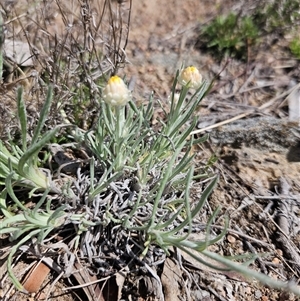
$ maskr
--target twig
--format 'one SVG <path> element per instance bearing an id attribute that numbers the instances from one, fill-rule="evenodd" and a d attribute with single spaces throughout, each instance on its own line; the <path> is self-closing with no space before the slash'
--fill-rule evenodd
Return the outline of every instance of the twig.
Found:
<path id="1" fill-rule="evenodd" d="M 300 259 L 299 250 L 295 244 L 291 240 L 288 236 L 290 231 L 290 225 L 289 218 L 293 209 L 293 203 L 294 203 L 292 199 L 287 199 L 283 201 L 285 202 L 280 202 L 278 217 L 278 225 L 282 231 L 278 232 L 278 236 L 277 240 L 281 245 L 282 248 L 285 253 L 294 263 L 294 267 L 299 276 L 300 273 L 300 264 L 299 266 Z M 285 178 L 281 176 L 280 181 L 280 185 L 281 193 L 285 195 L 289 194 L 290 186 Z"/>
<path id="2" fill-rule="evenodd" d="M 257 257 L 256 259 L 258 262 L 263 272 L 263 273 L 267 275 L 268 273 L 268 272 L 264 263 L 260 257 Z M 249 241 L 245 240 L 245 243 L 249 249 L 253 254 L 257 254 L 256 250 L 255 249 Z M 240 230 L 237 226 L 235 227 L 239 230 L 237 231 L 242 233 L 241 228 Z"/>
<path id="3" fill-rule="evenodd" d="M 209 285 L 208 287 L 207 285 L 208 290 L 221 301 L 227 301 L 227 299 L 223 298 L 221 295 L 217 293 L 215 289 L 214 289 Z"/>
<path id="4" fill-rule="evenodd" d="M 227 232 L 238 236 L 248 240 L 252 241 L 260 246 L 264 247 L 273 248 L 273 246 L 269 243 L 267 243 L 261 240 L 259 240 L 248 235 L 243 233 L 243 232 L 238 230 L 241 230 L 236 226 L 235 225 L 236 230 L 231 229 L 227 229 Z M 223 227 L 221 226 L 216 225 L 212 225 L 212 228 L 219 229 L 223 229 Z"/>
<path id="5" fill-rule="evenodd" d="M 211 129 L 216 128 L 221 126 L 232 122 L 243 118 L 256 112 L 267 108 L 270 106 L 277 100 L 288 95 L 300 87 L 300 82 L 299 84 L 277 96 L 273 98 L 267 102 L 260 106 L 252 110 L 241 114 L 227 120 L 222 121 L 218 123 L 214 124 L 204 128 L 193 131 L 189 134 L 192 135 L 197 134 Z"/>
<path id="6" fill-rule="evenodd" d="M 193 131 L 189 134 L 192 135 L 197 134 L 205 131 L 211 129 L 216 128 L 223 125 L 233 122 L 233 121 L 241 119 L 253 113 L 253 111 L 250 111 L 236 116 L 227 120 L 214 124 L 204 128 Z"/>

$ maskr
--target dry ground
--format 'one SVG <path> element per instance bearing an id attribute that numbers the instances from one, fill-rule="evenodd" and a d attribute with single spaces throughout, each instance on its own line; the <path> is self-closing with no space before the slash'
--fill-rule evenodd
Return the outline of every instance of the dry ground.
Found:
<path id="1" fill-rule="evenodd" d="M 299 62 L 291 57 L 286 47 L 286 42 L 282 41 L 256 51 L 247 63 L 233 60 L 217 62 L 211 55 L 202 52 L 195 47 L 198 36 L 197 31 L 200 26 L 221 12 L 239 9 L 242 1 L 210 1 L 188 0 L 152 1 L 140 0 L 133 3 L 129 40 L 127 48 L 128 65 L 119 74 L 125 74 L 134 84 L 134 95 L 138 101 L 145 101 L 154 90 L 154 97 L 165 101 L 169 95 L 175 71 L 183 64 L 188 65 L 193 64 L 200 69 L 204 77 L 210 80 L 219 74 L 210 95 L 203 101 L 203 105 L 199 112 L 199 129 L 242 115 L 235 121 L 207 131 L 211 137 L 207 145 L 196 148 L 196 165 L 213 155 L 219 157 L 213 168 L 220 174 L 220 181 L 206 208 L 208 212 L 222 206 L 221 216 L 227 214 L 230 219 L 229 230 L 225 240 L 214 247 L 214 251 L 226 255 L 235 255 L 253 252 L 269 254 L 250 266 L 277 279 L 298 281 L 300 274 L 299 226 L 300 200 L 300 136 L 299 125 L 288 120 L 288 106 L 286 97 L 291 93 L 291 89 L 299 80 Z M 164 285 L 166 300 L 282 300 L 300 300 L 290 294 L 270 289 L 234 273 L 217 272 L 195 262 L 185 255 L 184 270 L 179 269 L 171 259 L 167 261 L 161 277 Z M 74 296 L 55 297 L 60 301 L 76 300 Z M 138 300 L 153 300 L 149 297 L 141 296 Z M 43 294 L 35 297 L 31 300 L 42 300 Z M 26 300 L 20 296 L 13 300 Z M 219 232 L 218 226 L 213 231 Z"/>

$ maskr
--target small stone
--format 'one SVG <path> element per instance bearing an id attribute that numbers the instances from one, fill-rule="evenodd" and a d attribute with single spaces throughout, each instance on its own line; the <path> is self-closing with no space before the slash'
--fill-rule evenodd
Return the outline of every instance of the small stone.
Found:
<path id="1" fill-rule="evenodd" d="M 236 242 L 236 238 L 234 236 L 230 235 L 227 236 L 227 241 L 231 243 L 232 244 Z"/>
<path id="2" fill-rule="evenodd" d="M 255 299 L 261 299 L 262 295 L 262 294 L 260 290 L 256 290 L 255 293 Z"/>
<path id="3" fill-rule="evenodd" d="M 277 265 L 280 264 L 280 258 L 279 260 L 276 256 L 274 259 L 273 257 L 272 263 Z"/>

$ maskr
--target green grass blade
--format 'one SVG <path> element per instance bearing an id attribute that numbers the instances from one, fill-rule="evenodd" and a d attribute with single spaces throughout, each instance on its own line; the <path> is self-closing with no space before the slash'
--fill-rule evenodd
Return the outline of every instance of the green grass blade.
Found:
<path id="1" fill-rule="evenodd" d="M 218 179 L 216 176 L 209 184 L 205 189 L 202 194 L 200 199 L 197 205 L 191 212 L 190 220 L 191 219 L 193 219 L 200 211 L 204 205 L 209 195 L 210 195 L 214 188 L 218 180 Z M 182 229 L 189 224 L 189 219 L 185 219 L 178 227 L 177 226 L 174 230 L 170 231 L 170 234 L 176 233 L 178 231 Z"/>
<path id="2" fill-rule="evenodd" d="M 38 121 L 37 127 L 35 129 L 31 143 L 34 144 L 35 144 L 38 139 L 43 126 L 44 126 L 46 119 L 48 115 L 53 97 L 53 87 L 51 86 L 49 86 L 46 98 L 46 100 L 43 107 L 41 111 L 40 117 Z"/>
<path id="3" fill-rule="evenodd" d="M 31 181 L 37 185 L 41 188 L 48 189 L 49 181 L 44 173 L 40 170 L 33 163 L 37 157 L 38 153 L 57 132 L 60 127 L 56 127 L 44 135 L 41 140 L 34 144 L 29 148 L 27 150 L 24 154 L 19 160 L 18 171 L 22 176 Z"/>
<path id="4" fill-rule="evenodd" d="M 18 279 L 16 277 L 12 269 L 12 263 L 14 254 L 16 253 L 20 246 L 21 246 L 27 241 L 35 235 L 36 235 L 40 232 L 40 228 L 36 230 L 31 232 L 19 241 L 10 251 L 9 255 L 7 259 L 7 271 L 10 278 L 13 283 L 18 290 L 23 291 L 24 289 L 22 285 Z"/>
<path id="5" fill-rule="evenodd" d="M 254 278 L 258 280 L 265 285 L 277 289 L 283 289 L 287 291 L 291 292 L 299 296 L 300 296 L 300 288 L 295 283 L 291 282 L 285 282 L 274 279 L 262 273 L 257 272 L 241 264 L 239 264 L 220 255 L 216 253 L 211 252 L 207 250 L 205 250 L 201 252 L 201 253 L 210 258 L 226 266 L 231 270 L 236 271 L 248 277 L 249 278 Z"/>
<path id="6" fill-rule="evenodd" d="M 189 200 L 190 188 L 190 184 L 191 184 L 194 171 L 194 169 L 192 166 L 187 176 L 187 182 L 184 199 L 185 199 L 185 205 L 187 217 L 186 218 L 181 224 L 172 230 L 168 232 L 168 235 L 173 235 L 183 229 L 184 227 L 189 226 L 189 232 L 191 227 L 191 222 L 194 216 L 192 213 L 192 211 L 190 209 Z M 198 202 L 201 203 L 201 202 L 202 201 Z"/>
<path id="7" fill-rule="evenodd" d="M 28 210 L 19 200 L 16 196 L 13 189 L 12 183 L 12 179 L 14 175 L 14 172 L 13 172 L 6 178 L 5 183 L 5 187 L 6 185 L 7 192 L 12 199 L 18 207 L 22 210 L 26 212 Z"/>
<path id="8" fill-rule="evenodd" d="M 22 143 L 22 147 L 23 151 L 25 151 L 27 147 L 27 118 L 25 104 L 23 98 L 23 88 L 21 85 L 17 90 L 17 102 L 18 118 L 20 123 L 21 131 Z"/>
<path id="9" fill-rule="evenodd" d="M 7 192 L 6 188 L 2 190 L 0 196 L 0 209 L 2 213 L 5 217 L 5 218 L 9 218 L 13 216 L 8 210 L 6 203 L 7 196 Z M 2 227 L 2 220 L 0 223 L 1 227 L 0 228 Z"/>

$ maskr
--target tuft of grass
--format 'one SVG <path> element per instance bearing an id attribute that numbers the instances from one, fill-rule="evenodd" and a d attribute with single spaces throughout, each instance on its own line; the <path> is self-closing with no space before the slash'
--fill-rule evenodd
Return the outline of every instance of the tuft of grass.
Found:
<path id="1" fill-rule="evenodd" d="M 289 46 L 292 53 L 297 59 L 300 59 L 300 42 L 299 38 L 296 37 L 291 41 Z"/>
<path id="2" fill-rule="evenodd" d="M 200 34 L 200 40 L 202 47 L 209 50 L 218 58 L 228 56 L 243 60 L 248 58 L 248 48 L 259 44 L 268 35 L 275 34 L 281 38 L 288 32 L 297 30 L 300 24 L 300 4 L 298 0 L 283 0 L 277 1 L 269 0 L 260 3 L 250 10 L 248 7 L 247 16 L 242 10 L 238 13 L 232 12 L 227 15 L 218 16 L 212 20 L 209 24 L 203 27 Z M 292 53 L 297 52 L 297 43 L 293 41 L 291 47 Z"/>
<path id="3" fill-rule="evenodd" d="M 252 16 L 241 16 L 235 13 L 231 13 L 226 16 L 220 16 L 216 17 L 213 21 L 202 29 L 201 35 L 205 44 L 205 47 L 209 48 L 213 53 L 219 57 L 226 55 L 243 59 L 247 59 L 247 47 L 248 45 L 257 43 L 259 38 L 259 29 L 253 21 Z"/>
<path id="4" fill-rule="evenodd" d="M 39 152 L 57 132 L 62 126 L 58 126 L 44 134 L 40 133 L 45 123 L 46 117 L 49 111 L 52 99 L 52 95 L 53 89 L 50 87 L 38 122 L 33 134 L 30 145 L 27 144 L 28 135 L 27 132 L 27 124 L 28 122 L 26 114 L 25 105 L 23 98 L 23 91 L 22 87 L 18 87 L 17 94 L 18 117 L 21 134 L 21 146 L 17 145 L 11 140 L 7 143 L 0 140 L 0 183 L 3 185 L 9 176 L 14 181 L 14 185 L 19 186 L 27 186 L 34 190 L 44 190 L 49 188 L 54 191 L 56 191 L 55 185 L 51 181 L 50 172 L 46 172 L 39 168 Z"/>
<path id="5" fill-rule="evenodd" d="M 256 24 L 260 27 L 263 32 L 267 34 L 276 33 L 282 36 L 283 35 L 298 26 L 300 21 L 300 4 L 298 0 L 281 0 L 277 1 L 269 1 L 261 2 L 252 13 L 254 19 Z"/>

